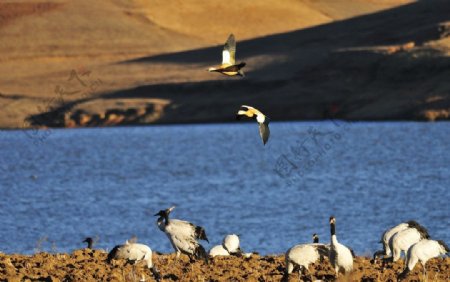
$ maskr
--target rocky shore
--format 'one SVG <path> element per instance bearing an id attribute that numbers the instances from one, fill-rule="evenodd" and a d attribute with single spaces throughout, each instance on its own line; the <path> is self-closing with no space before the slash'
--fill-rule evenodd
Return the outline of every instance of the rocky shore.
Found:
<path id="1" fill-rule="evenodd" d="M 7 254 L 0 254 L 0 281 L 154 281 L 150 271 L 141 263 L 134 265 L 118 260 L 109 265 L 106 261 L 107 253 L 100 250 L 81 249 L 70 253 L 59 253 L 55 254 L 45 253 L 38 253 L 33 255 Z M 154 253 L 153 260 L 161 275 L 163 281 L 280 281 L 283 276 L 285 264 L 283 255 L 276 255 L 260 256 L 255 254 L 248 258 L 230 257 L 217 257 L 210 259 L 209 265 L 200 260 L 190 264 L 188 257 L 182 256 L 177 261 L 174 254 L 162 254 Z M 369 257 L 357 257 L 354 261 L 354 271 L 348 279 L 341 277 L 337 281 L 397 281 L 397 274 L 402 271 L 404 263 L 402 259 L 395 264 L 383 267 L 380 263 L 371 264 Z M 427 272 L 424 276 L 422 266 L 417 265 L 405 281 L 450 281 L 450 258 L 438 258 L 430 260 L 427 264 Z M 326 259 L 322 264 L 315 264 L 309 268 L 314 280 L 331 281 L 335 280 L 334 272 Z M 290 281 L 299 281 L 298 272 L 290 276 Z M 306 275 L 301 277 L 304 281 L 309 281 L 310 277 Z"/>

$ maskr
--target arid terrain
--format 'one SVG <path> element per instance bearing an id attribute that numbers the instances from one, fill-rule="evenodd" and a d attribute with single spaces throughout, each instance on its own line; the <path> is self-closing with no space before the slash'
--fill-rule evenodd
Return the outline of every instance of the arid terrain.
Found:
<path id="1" fill-rule="evenodd" d="M 235 112 L 241 104 L 250 104 L 264 111 L 273 120 L 307 120 L 333 117 L 352 120 L 448 120 L 450 111 L 450 2 L 445 0 L 318 0 L 210 1 L 112 0 L 98 1 L 38 0 L 18 1 L 4 0 L 0 5 L 0 128 L 101 126 L 135 124 L 168 123 L 223 122 L 233 121 Z M 230 33 L 234 33 L 237 40 L 237 61 L 246 61 L 245 77 L 228 77 L 206 71 L 207 67 L 220 63 L 223 44 Z"/>
<path id="2" fill-rule="evenodd" d="M 98 250 L 82 249 L 69 254 L 57 254 L 39 253 L 32 256 L 0 254 L 0 281 L 139 281 L 144 277 L 146 281 L 154 281 L 150 272 L 143 263 L 131 264 L 123 260 L 117 260 L 110 264 L 106 263 L 106 253 Z M 265 256 L 253 255 L 249 258 L 225 257 L 215 257 L 206 265 L 202 260 L 190 264 L 188 258 L 183 256 L 177 261 L 174 255 L 167 255 L 154 254 L 153 260 L 164 281 L 280 281 L 283 276 L 285 264 L 283 256 Z M 371 264 L 369 258 L 357 257 L 354 264 L 354 271 L 347 280 L 342 276 L 337 281 L 397 281 L 397 274 L 401 272 L 403 268 L 402 260 L 391 266 L 382 267 L 381 263 Z M 450 258 L 437 258 L 428 262 L 426 277 L 423 273 L 422 267 L 418 265 L 405 281 L 450 281 Z M 326 259 L 323 263 L 311 266 L 310 270 L 314 279 L 326 281 L 335 281 L 334 272 Z M 298 273 L 293 273 L 288 281 L 299 281 Z M 310 275 L 303 275 L 302 279 L 309 281 Z"/>

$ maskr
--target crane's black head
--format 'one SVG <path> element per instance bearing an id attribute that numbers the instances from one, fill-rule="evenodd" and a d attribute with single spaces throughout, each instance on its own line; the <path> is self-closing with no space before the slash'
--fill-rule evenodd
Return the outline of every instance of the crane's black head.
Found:
<path id="1" fill-rule="evenodd" d="M 91 249 L 93 245 L 93 239 L 90 237 L 88 237 L 84 239 L 83 242 L 88 244 L 87 248 L 90 248 Z"/>
<path id="2" fill-rule="evenodd" d="M 159 216 L 162 217 L 166 215 L 166 214 L 165 210 L 161 210 L 157 213 L 153 215 L 155 216 Z"/>
<path id="3" fill-rule="evenodd" d="M 336 220 L 334 216 L 331 216 L 329 219 L 330 224 L 335 224 L 335 222 Z"/>
<path id="4" fill-rule="evenodd" d="M 161 210 L 153 216 L 156 216 L 165 217 L 169 215 L 171 211 L 176 207 L 174 206 L 171 207 L 165 210 Z"/>
<path id="5" fill-rule="evenodd" d="M 312 239 L 313 237 L 313 243 L 319 243 L 319 236 L 315 233 L 314 232 Z"/>

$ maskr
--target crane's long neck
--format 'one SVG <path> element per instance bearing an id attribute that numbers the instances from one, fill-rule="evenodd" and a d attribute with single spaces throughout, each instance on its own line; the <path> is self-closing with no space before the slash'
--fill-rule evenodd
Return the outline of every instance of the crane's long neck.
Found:
<path id="1" fill-rule="evenodd" d="M 164 218 L 164 223 L 166 226 L 169 225 L 170 221 L 169 219 L 169 215 L 166 211 L 162 216 L 163 220 Z"/>
<path id="2" fill-rule="evenodd" d="M 157 220 L 157 224 L 160 230 L 164 232 L 166 227 L 169 223 L 169 218 L 167 213 L 162 214 L 164 215 L 160 215 L 160 216 Z"/>
<path id="3" fill-rule="evenodd" d="M 337 238 L 335 232 L 335 223 L 333 222 L 334 223 L 330 223 L 330 227 L 331 239 L 331 243 L 334 244 L 338 243 Z"/>

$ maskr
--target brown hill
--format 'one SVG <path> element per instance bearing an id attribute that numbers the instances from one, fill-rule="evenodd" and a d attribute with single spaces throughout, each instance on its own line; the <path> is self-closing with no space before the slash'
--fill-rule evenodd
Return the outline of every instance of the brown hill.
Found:
<path id="1" fill-rule="evenodd" d="M 448 119 L 449 113 L 449 38 L 450 2 L 442 0 L 422 1 L 418 2 L 387 0 L 383 1 L 363 0 L 278 1 L 272 0 L 244 3 L 240 1 L 163 1 L 85 1 L 35 1 L 2 3 L 0 8 L 0 109 L 0 127 L 47 126 L 84 126 L 145 123 L 199 122 L 229 121 L 240 104 L 249 103 L 259 107 L 275 120 L 300 119 L 319 119 L 332 116 L 350 119 Z M 237 60 L 247 61 L 246 79 L 229 78 L 205 72 L 206 66 L 220 62 L 221 44 L 232 31 L 238 39 Z"/>

